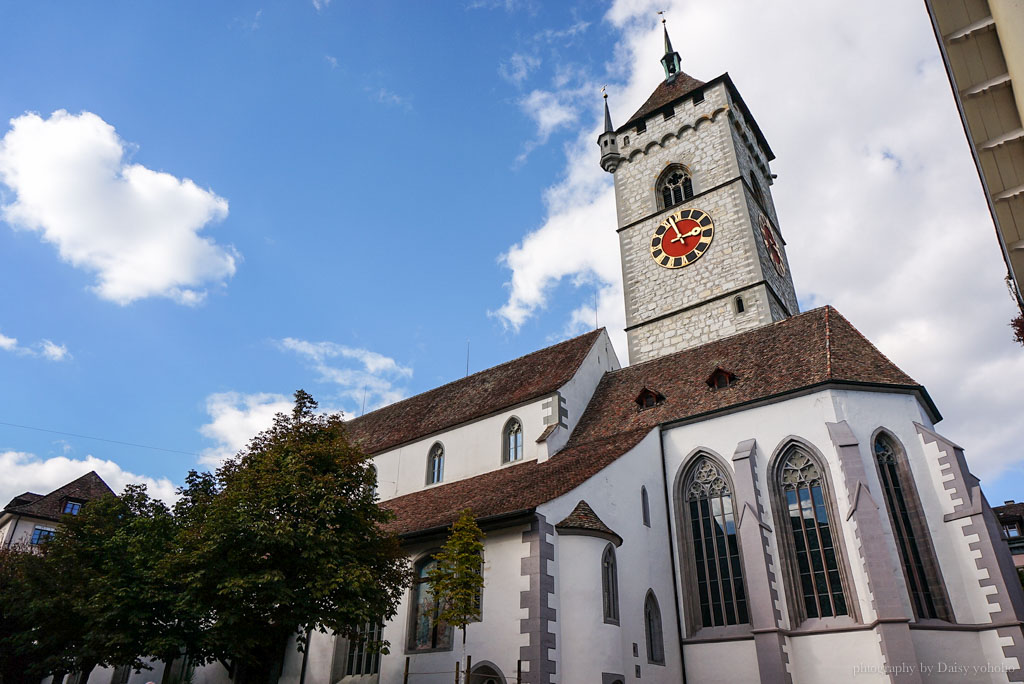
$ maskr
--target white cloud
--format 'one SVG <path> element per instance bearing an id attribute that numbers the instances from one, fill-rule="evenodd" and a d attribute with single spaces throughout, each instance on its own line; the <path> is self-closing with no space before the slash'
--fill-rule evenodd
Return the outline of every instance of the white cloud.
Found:
<path id="1" fill-rule="evenodd" d="M 82 459 L 76 459 L 63 456 L 44 458 L 26 452 L 6 451 L 0 453 L 0 472 L 4 473 L 0 481 L 0 505 L 5 505 L 15 496 L 27 491 L 42 494 L 46 494 L 91 471 L 96 471 L 115 493 L 121 493 L 127 484 L 145 484 L 150 494 L 171 505 L 177 498 L 174 483 L 165 477 L 157 479 L 132 473 L 123 469 L 114 461 L 102 459 L 89 455 Z"/>
<path id="2" fill-rule="evenodd" d="M 500 76 L 507 81 L 517 86 L 521 85 L 527 78 L 531 72 L 537 69 L 540 65 L 541 61 L 538 57 L 531 55 L 519 53 L 514 53 L 507 61 L 500 64 L 498 70 Z"/>
<path id="3" fill-rule="evenodd" d="M 278 343 L 281 349 L 294 352 L 311 364 L 319 375 L 319 380 L 337 385 L 341 395 L 353 408 L 348 414 L 360 415 L 364 404 L 368 411 L 398 401 L 406 396 L 405 389 L 395 384 L 411 377 L 413 372 L 411 368 L 398 364 L 394 359 L 368 350 L 348 347 L 330 342 L 310 342 L 293 338 L 285 338 Z M 355 361 L 357 366 L 344 365 L 344 360 Z"/>
<path id="4" fill-rule="evenodd" d="M 70 359 L 71 355 L 65 345 L 59 345 L 48 339 L 44 339 L 31 346 L 20 345 L 17 338 L 9 337 L 0 333 L 0 350 L 6 351 L 25 356 L 41 357 L 53 361 L 61 361 Z"/>
<path id="5" fill-rule="evenodd" d="M 203 450 L 200 455 L 200 462 L 207 465 L 216 466 L 242 449 L 255 435 L 271 426 L 275 415 L 279 413 L 290 413 L 293 407 L 293 400 L 285 395 L 268 393 L 246 394 L 235 392 L 225 392 L 210 395 L 206 401 L 206 409 L 211 419 L 210 423 L 203 425 L 200 429 L 201 435 L 217 442 L 216 446 Z"/>
<path id="6" fill-rule="evenodd" d="M 375 90 L 368 89 L 374 99 L 379 102 L 386 105 L 393 106 L 402 107 L 406 109 L 411 109 L 411 104 L 408 98 L 386 88 L 382 87 Z"/>
<path id="7" fill-rule="evenodd" d="M 11 120 L 11 128 L 0 142 L 0 180 L 16 194 L 16 200 L 0 208 L 3 218 L 14 227 L 41 232 L 42 239 L 56 246 L 63 261 L 97 274 L 96 293 L 103 298 L 124 305 L 141 298 L 162 296 L 190 306 L 201 302 L 206 294 L 203 285 L 221 282 L 235 273 L 237 253 L 197 234 L 207 224 L 228 216 L 228 201 L 188 180 L 125 161 L 129 148 L 112 126 L 91 112 L 73 115 L 61 109 L 45 119 L 32 112 Z"/>
<path id="8" fill-rule="evenodd" d="M 788 2 L 753 4 L 735 0 L 696 4 L 677 0 L 666 5 L 686 72 L 706 81 L 728 70 L 779 158 L 772 165 L 779 177 L 772 190 L 798 291 L 806 307 L 832 303 L 903 369 L 925 385 L 947 418 L 939 428 L 967 448 L 972 467 L 982 478 L 992 478 L 1023 461 L 1024 423 L 1017 418 L 1024 399 L 1024 360 L 1007 326 L 1014 310 L 1002 281 L 1004 268 L 926 12 L 913 5 L 896 7 L 881 0 L 850 4 Z M 598 290 L 601 323 L 610 327 L 617 349 L 624 351 L 624 320 L 611 176 L 599 170 L 596 143 L 603 112 L 596 91 L 584 102 L 572 99 L 581 86 L 558 84 L 542 101 L 586 108 L 588 126 L 568 144 L 564 175 L 546 191 L 545 222 L 501 256 L 511 272 L 507 302 L 494 313 L 514 329 L 544 308 L 559 283 L 575 284 L 580 304 L 565 323 L 565 334 L 593 326 L 593 295 Z M 608 63 L 613 121 L 620 123 L 640 105 L 661 80 L 661 30 L 652 13 L 666 3 L 619 0 L 605 18 L 621 34 Z M 583 119 L 577 108 L 575 118 L 564 111 L 547 120 L 551 132 Z M 808 48 L 807 35 L 819 37 Z"/>
<path id="9" fill-rule="evenodd" d="M 331 0 L 312 0 L 312 4 L 317 11 L 321 11 L 330 5 Z"/>
<path id="10" fill-rule="evenodd" d="M 325 55 L 325 60 L 330 66 L 332 70 L 337 68 L 339 64 L 337 58 L 331 55 Z"/>

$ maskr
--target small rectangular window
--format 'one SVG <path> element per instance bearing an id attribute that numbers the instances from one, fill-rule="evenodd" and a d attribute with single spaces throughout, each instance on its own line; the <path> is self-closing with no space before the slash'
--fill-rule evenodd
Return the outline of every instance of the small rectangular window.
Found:
<path id="1" fill-rule="evenodd" d="M 646 131 L 646 121 L 641 119 L 636 125 L 635 131 L 638 134 Z"/>
<path id="2" fill-rule="evenodd" d="M 623 147 L 628 147 L 629 145 L 629 136 L 624 136 L 623 141 Z"/>
<path id="3" fill-rule="evenodd" d="M 702 89 L 695 92 L 693 98 L 693 102 L 694 106 L 698 105 L 704 101 L 704 92 Z"/>
<path id="4" fill-rule="evenodd" d="M 50 527 L 36 526 L 34 529 L 31 539 L 31 545 L 39 545 L 53 537 L 55 533 L 55 529 Z"/>
<path id="5" fill-rule="evenodd" d="M 675 116 L 675 112 L 674 107 L 669 106 L 664 111 L 664 119 L 667 120 Z"/>
<path id="6" fill-rule="evenodd" d="M 76 515 L 79 513 L 82 505 L 80 502 L 66 501 L 62 512 L 65 514 Z"/>
<path id="7" fill-rule="evenodd" d="M 1005 535 L 1009 538 L 1019 537 L 1021 533 L 1019 526 L 1015 524 L 1010 525 L 1004 525 L 1003 528 Z"/>

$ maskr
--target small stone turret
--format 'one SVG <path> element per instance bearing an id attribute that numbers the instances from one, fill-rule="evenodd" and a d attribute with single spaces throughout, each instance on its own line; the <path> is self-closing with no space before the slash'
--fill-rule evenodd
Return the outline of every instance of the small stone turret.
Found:
<path id="1" fill-rule="evenodd" d="M 604 95 L 604 111 L 605 119 L 604 132 L 598 137 L 598 144 L 601 150 L 600 164 L 603 170 L 610 173 L 614 173 L 621 160 L 615 131 L 612 125 L 610 114 L 607 101 L 607 92 Z"/>

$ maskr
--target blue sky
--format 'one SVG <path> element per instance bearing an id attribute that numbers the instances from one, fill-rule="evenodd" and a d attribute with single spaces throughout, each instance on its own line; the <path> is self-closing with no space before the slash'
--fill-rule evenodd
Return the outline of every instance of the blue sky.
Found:
<path id="1" fill-rule="evenodd" d="M 52 488 L 94 466 L 116 486 L 139 475 L 165 493 L 193 466 L 207 467 L 239 446 L 300 386 L 329 407 L 356 413 L 413 394 L 464 375 L 468 339 L 471 371 L 494 365 L 593 326 L 594 316 L 613 330 L 623 362 L 621 289 L 609 176 L 598 169 L 595 145 L 602 85 L 608 84 L 615 121 L 625 120 L 660 80 L 658 23 L 653 2 L 536 2 L 368 3 L 263 0 L 232 3 L 2 3 L 0 16 L 0 268 L 6 284 L 0 293 L 0 421 L 187 452 L 170 453 L 0 425 L 0 464 L 10 476 L 0 495 Z M 729 70 L 777 154 L 775 197 L 803 307 L 834 303 L 887 354 L 929 388 L 947 418 L 938 428 L 965 446 L 993 501 L 1013 497 L 1021 484 L 1019 411 L 1024 365 L 1005 328 L 1013 309 L 1002 290 L 998 252 L 923 6 L 805 7 L 792 1 L 770 7 L 734 2 L 669 4 L 670 27 L 685 70 L 705 80 Z M 134 251 L 117 248 L 127 233 L 139 239 Z M 863 227 L 865 208 L 885 219 Z M 954 262 L 943 249 L 952 245 L 966 255 Z M 892 245 L 881 256 L 870 239 Z"/>

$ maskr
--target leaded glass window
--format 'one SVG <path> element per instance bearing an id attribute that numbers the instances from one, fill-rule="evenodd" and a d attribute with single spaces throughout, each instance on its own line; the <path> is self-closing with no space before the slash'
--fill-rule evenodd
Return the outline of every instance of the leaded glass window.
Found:
<path id="1" fill-rule="evenodd" d="M 428 471 L 427 484 L 439 483 L 443 480 L 444 468 L 444 447 L 439 443 L 435 443 L 430 450 L 428 460 Z"/>
<path id="2" fill-rule="evenodd" d="M 830 617 L 849 614 L 840 571 L 832 521 L 826 496 L 821 468 L 808 452 L 799 448 L 792 448 L 783 461 L 779 473 L 779 483 L 788 513 L 788 531 L 791 536 L 796 582 L 806 618 Z"/>
<path id="3" fill-rule="evenodd" d="M 519 460 L 523 458 L 523 439 L 521 422 L 517 418 L 512 418 L 506 425 L 503 432 L 503 462 L 511 462 Z"/>
<path id="4" fill-rule="evenodd" d="M 691 584 L 695 587 L 701 627 L 709 627 L 748 623 L 748 611 L 743 582 L 732 496 L 729 484 L 721 468 L 709 457 L 701 456 L 692 468 L 686 482 L 684 492 L 684 508 L 688 519 L 690 538 Z"/>
<path id="5" fill-rule="evenodd" d="M 412 591 L 413 614 L 409 650 L 428 650 L 451 649 L 453 629 L 440 619 L 440 602 L 433 594 L 428 577 L 429 573 L 436 565 L 436 561 L 431 558 L 418 564 Z"/>
<path id="6" fill-rule="evenodd" d="M 602 557 L 602 592 L 604 621 L 617 624 L 619 620 L 618 589 L 617 584 L 617 569 L 614 549 L 609 543 Z"/>
<path id="7" fill-rule="evenodd" d="M 644 610 L 644 622 L 648 662 L 654 664 L 665 664 L 665 652 L 660 609 L 657 600 L 652 591 L 649 591 L 646 596 Z"/>
<path id="8" fill-rule="evenodd" d="M 920 520 L 915 518 L 908 503 L 908 492 L 900 470 L 897 449 L 889 438 L 880 434 L 874 442 L 874 452 L 886 504 L 888 510 L 915 614 L 919 618 L 939 618 L 941 605 L 929 579 L 928 567 L 930 544 L 927 539 L 927 532 Z"/>
<path id="9" fill-rule="evenodd" d="M 693 191 L 692 180 L 683 167 L 673 167 L 665 173 L 659 183 L 658 193 L 662 204 L 662 209 L 667 209 L 693 197 Z"/>

